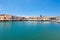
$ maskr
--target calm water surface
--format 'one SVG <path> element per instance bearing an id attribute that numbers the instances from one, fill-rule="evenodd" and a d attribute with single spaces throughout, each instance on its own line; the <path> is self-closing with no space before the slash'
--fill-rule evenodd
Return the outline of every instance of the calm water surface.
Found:
<path id="1" fill-rule="evenodd" d="M 17 21 L 15 22 L 0 22 L 0 40 L 60 40 L 60 24 L 56 23 L 42 23 L 38 22 L 26 21 Z"/>

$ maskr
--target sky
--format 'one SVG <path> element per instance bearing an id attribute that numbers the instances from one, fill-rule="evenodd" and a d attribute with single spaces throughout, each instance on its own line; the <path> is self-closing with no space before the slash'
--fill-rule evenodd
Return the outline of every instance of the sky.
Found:
<path id="1" fill-rule="evenodd" d="M 60 16 L 60 0 L 0 0 L 0 14 L 8 14 L 20 16 L 39 16 L 41 15 L 46 16 Z"/>

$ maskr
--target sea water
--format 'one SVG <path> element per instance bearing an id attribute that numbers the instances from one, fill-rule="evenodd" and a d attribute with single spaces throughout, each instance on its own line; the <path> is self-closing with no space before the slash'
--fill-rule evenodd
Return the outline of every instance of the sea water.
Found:
<path id="1" fill-rule="evenodd" d="M 43 22 L 45 23 L 41 22 L 29 21 L 14 21 L 10 22 L 0 22 L 0 40 L 60 40 L 60 24 L 58 23 L 50 23 L 52 22 L 48 23 Z"/>

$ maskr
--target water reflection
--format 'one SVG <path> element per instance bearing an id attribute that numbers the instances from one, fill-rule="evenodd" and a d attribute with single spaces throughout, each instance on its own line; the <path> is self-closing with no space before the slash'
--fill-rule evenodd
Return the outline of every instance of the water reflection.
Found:
<path id="1" fill-rule="evenodd" d="M 0 22 L 0 30 L 4 31 L 2 30 L 6 29 L 10 29 L 12 24 L 12 22 Z"/>
<path id="2" fill-rule="evenodd" d="M 9 40 L 14 40 L 15 39 L 15 40 L 23 40 L 24 39 L 24 40 L 33 40 L 33 39 L 36 39 L 37 40 L 38 39 L 38 40 L 44 40 L 48 38 L 48 40 L 53 38 L 54 39 L 57 38 L 60 39 L 59 37 L 60 37 L 60 24 L 54 24 L 54 23 L 44 23 L 44 22 L 41 22 L 41 23 L 37 21 L 16 21 L 16 22 L 0 22 L 0 38 L 1 38 L 1 35 L 3 39 L 4 40 L 6 39 L 7 40 L 7 37 Z M 3 31 L 2 33 L 1 31 Z M 55 35 L 55 36 L 54 36 Z M 54 38 L 53 37 L 54 37 Z M 9 38 L 10 38 L 10 39 Z"/>
<path id="3" fill-rule="evenodd" d="M 39 21 L 27 21 L 30 23 L 37 23 L 35 24 L 40 23 L 44 23 L 47 24 L 52 22 L 49 21 L 44 21 L 46 22 L 41 21 L 43 22 Z"/>

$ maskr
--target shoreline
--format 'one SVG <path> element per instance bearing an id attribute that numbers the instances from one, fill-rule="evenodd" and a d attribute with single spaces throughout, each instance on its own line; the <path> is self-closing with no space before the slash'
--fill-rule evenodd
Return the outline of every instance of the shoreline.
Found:
<path id="1" fill-rule="evenodd" d="M 48 23 L 46 22 L 55 23 L 60 23 L 60 22 L 49 21 L 39 20 L 0 20 L 0 22 L 10 22 L 21 21 L 29 21 L 33 22 L 31 21 L 35 22 L 39 22 L 44 23 L 42 22 Z"/>

